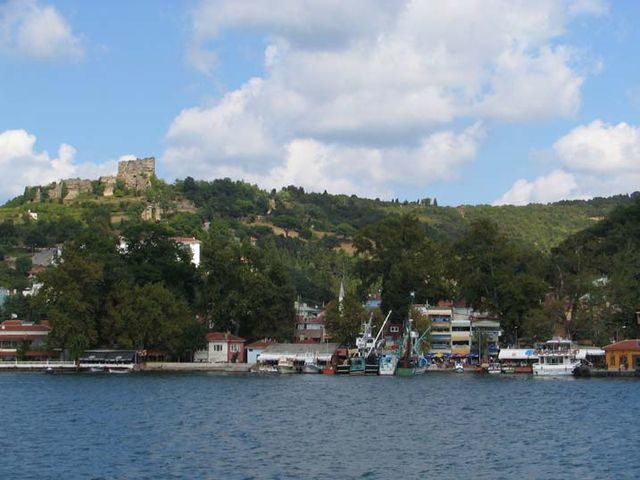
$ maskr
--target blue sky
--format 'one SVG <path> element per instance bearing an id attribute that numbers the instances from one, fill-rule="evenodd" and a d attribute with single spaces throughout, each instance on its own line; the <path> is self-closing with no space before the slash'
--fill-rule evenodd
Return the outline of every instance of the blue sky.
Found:
<path id="1" fill-rule="evenodd" d="M 190 175 L 201 180 L 230 176 L 273 189 L 294 183 L 310 190 L 409 200 L 435 196 L 440 204 L 525 203 L 628 193 L 640 189 L 640 23 L 640 3 L 632 0 L 519 1 L 493 0 L 394 2 L 371 0 L 338 1 L 222 0 L 176 2 L 157 0 L 96 2 L 39 0 L 0 1 L 0 168 L 0 202 L 22 192 L 24 186 L 72 177 L 92 178 L 114 173 L 119 158 L 156 156 L 159 176 L 169 181 Z"/>

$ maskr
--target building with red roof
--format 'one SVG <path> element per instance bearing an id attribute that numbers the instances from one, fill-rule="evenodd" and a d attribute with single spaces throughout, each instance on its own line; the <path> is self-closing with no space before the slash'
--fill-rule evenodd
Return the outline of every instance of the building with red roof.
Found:
<path id="1" fill-rule="evenodd" d="M 258 356 L 271 344 L 276 343 L 273 339 L 266 339 L 256 341 L 249 344 L 245 346 L 246 353 L 247 359 L 247 363 L 251 364 L 255 364 L 258 360 Z"/>
<path id="2" fill-rule="evenodd" d="M 5 320 L 0 325 L 0 361 L 14 361 L 22 356 L 29 360 L 44 360 L 56 357 L 55 353 L 47 349 L 46 341 L 50 330 L 49 324 L 46 320 L 39 323 L 27 322 L 17 319 Z"/>
<path id="3" fill-rule="evenodd" d="M 611 370 L 622 370 L 633 369 L 639 372 L 640 368 L 640 339 L 631 339 L 629 340 L 624 340 L 602 347 L 605 352 L 607 368 Z"/>
<path id="4" fill-rule="evenodd" d="M 241 363 L 245 362 L 245 339 L 232 334 L 228 332 L 209 332 L 206 337 L 208 345 L 206 350 L 201 350 L 195 353 L 194 357 L 194 361 L 198 362 L 219 363 Z"/>

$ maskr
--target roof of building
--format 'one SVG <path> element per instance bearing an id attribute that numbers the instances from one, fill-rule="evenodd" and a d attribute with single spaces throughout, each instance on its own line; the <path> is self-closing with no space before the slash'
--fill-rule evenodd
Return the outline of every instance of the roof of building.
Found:
<path id="1" fill-rule="evenodd" d="M 631 350 L 636 351 L 640 351 L 640 339 L 631 339 L 629 340 L 625 340 L 614 343 L 603 347 L 603 350 L 608 351 L 627 351 Z"/>
<path id="2" fill-rule="evenodd" d="M 272 361 L 277 360 L 282 357 L 298 360 L 303 360 L 307 354 L 312 354 L 323 360 L 329 360 L 339 346 L 335 343 L 314 343 L 310 344 L 304 343 L 276 343 L 266 347 L 259 357 L 259 361 Z"/>
<path id="3" fill-rule="evenodd" d="M 48 248 L 35 252 L 32 256 L 32 264 L 35 266 L 49 266 L 54 263 L 58 252 L 57 248 Z"/>
<path id="4" fill-rule="evenodd" d="M 48 332 L 50 329 L 48 321 L 44 320 L 38 323 L 28 322 L 16 319 L 12 319 L 10 320 L 6 320 L 0 324 L 0 331 L 15 332 L 19 331 L 22 332 Z"/>
<path id="5" fill-rule="evenodd" d="M 172 240 L 177 243 L 188 244 L 201 244 L 202 242 L 193 237 L 171 237 L 171 241 Z"/>
<path id="6" fill-rule="evenodd" d="M 246 344 L 246 348 L 257 349 L 261 348 L 265 348 L 270 345 L 276 343 L 274 340 L 265 339 L 263 340 L 255 341 L 247 345 Z"/>
<path id="7" fill-rule="evenodd" d="M 245 342 L 245 339 L 234 335 L 228 332 L 211 332 L 207 334 L 206 338 L 208 342 L 224 341 L 231 342 L 236 342 L 240 343 Z"/>

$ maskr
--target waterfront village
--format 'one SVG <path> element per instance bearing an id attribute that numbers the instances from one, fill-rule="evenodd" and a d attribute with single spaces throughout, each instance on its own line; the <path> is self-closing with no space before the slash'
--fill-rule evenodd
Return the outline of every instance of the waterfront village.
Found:
<path id="1" fill-rule="evenodd" d="M 537 345 L 500 346 L 502 333 L 499 320 L 476 312 L 470 308 L 446 302 L 435 305 L 414 305 L 415 310 L 429 319 L 429 332 L 417 332 L 409 319 L 401 324 L 387 321 L 389 317 L 379 326 L 373 325 L 371 319 L 363 324 L 353 349 L 333 343 L 325 331 L 325 310 L 319 306 L 296 302 L 295 343 L 279 343 L 267 338 L 249 343 L 230 332 L 209 332 L 206 336 L 206 348 L 193 353 L 193 362 L 165 362 L 162 352 L 123 350 L 86 350 L 77 362 L 61 360 L 61 351 L 47 350 L 47 339 L 50 329 L 48 322 L 31 323 L 14 318 L 0 323 L 0 371 L 41 371 L 52 373 L 63 371 L 118 373 L 153 371 L 206 371 L 234 373 L 306 373 L 360 375 L 391 375 L 410 376 L 440 372 L 463 373 L 598 376 L 638 376 L 640 372 L 640 339 L 623 339 L 602 347 L 582 346 L 559 337 Z M 364 305 L 370 312 L 380 307 L 380 299 L 372 298 Z M 425 349 L 420 347 L 428 333 L 429 341 Z"/>
<path id="2" fill-rule="evenodd" d="M 500 319 L 458 303 L 443 301 L 433 305 L 412 303 L 411 314 L 402 321 L 391 319 L 391 312 L 382 319 L 380 295 L 371 295 L 363 306 L 370 315 L 350 337 L 356 339 L 353 345 L 342 345 L 332 341 L 331 332 L 327 327 L 327 307 L 297 300 L 294 306 L 296 312 L 292 343 L 277 342 L 268 338 L 246 340 L 228 331 L 216 331 L 215 325 L 209 324 L 209 331 L 199 336 L 204 348 L 190 351 L 190 361 L 173 362 L 167 352 L 156 350 L 86 350 L 71 361 L 68 352 L 51 348 L 47 340 L 51 330 L 49 321 L 30 322 L 14 317 L 0 322 L 0 371 L 16 371 L 121 373 L 152 371 L 203 371 L 245 373 L 303 373 L 353 375 L 386 375 L 413 376 L 424 373 L 449 372 L 456 373 L 606 376 L 640 376 L 640 340 L 622 338 L 617 334 L 607 346 L 579 345 L 568 339 L 565 331 L 557 330 L 557 337 L 531 345 L 518 341 L 517 326 L 513 345 L 506 344 Z M 155 172 L 155 159 L 146 159 L 120 162 L 117 177 L 101 177 L 97 184 L 103 197 L 113 196 L 116 188 L 131 188 L 134 192 L 148 188 Z M 62 202 L 72 200 L 92 190 L 95 181 L 70 179 L 42 187 L 27 187 L 25 194 L 36 204 L 46 198 Z M 38 281 L 38 275 L 57 262 L 61 247 L 37 249 L 29 259 L 31 284 L 26 290 L 18 292 L 0 288 L 0 305 L 11 295 L 34 296 L 42 285 Z M 201 241 L 192 237 L 180 236 L 169 239 L 184 250 L 197 269 L 201 261 Z M 141 211 L 143 220 L 157 220 L 161 212 L 158 205 L 149 205 Z M 127 253 L 127 242 L 120 236 L 119 253 Z M 417 315 L 424 320 L 419 327 L 410 315 Z M 30 220 L 38 221 L 37 213 L 29 211 Z M 340 308 L 341 313 L 343 292 L 341 287 Z"/>

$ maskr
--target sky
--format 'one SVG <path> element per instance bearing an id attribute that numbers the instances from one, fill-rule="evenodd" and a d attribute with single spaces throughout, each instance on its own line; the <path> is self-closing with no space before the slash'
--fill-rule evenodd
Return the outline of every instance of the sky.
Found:
<path id="1" fill-rule="evenodd" d="M 63 0 L 0 0 L 0 203 L 22 193 L 26 185 L 42 185 L 65 178 L 91 178 L 116 174 L 119 159 L 155 156 L 158 176 L 169 182 L 189 176 L 202 180 L 228 177 L 272 189 L 294 184 L 310 191 L 351 194 L 371 198 L 411 200 L 435 197 L 440 205 L 544 203 L 629 193 L 640 190 L 640 4 L 634 0 L 425 0 L 417 1 L 357 0 L 213 0 L 193 1 L 151 0 L 95 2 Z"/>

